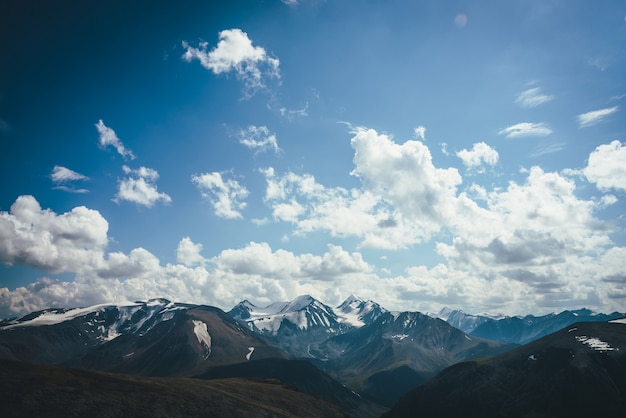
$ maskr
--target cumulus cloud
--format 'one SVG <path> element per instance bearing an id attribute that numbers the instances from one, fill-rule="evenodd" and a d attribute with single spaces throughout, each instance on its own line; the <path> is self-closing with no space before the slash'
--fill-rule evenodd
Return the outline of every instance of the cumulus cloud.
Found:
<path id="1" fill-rule="evenodd" d="M 197 264 L 204 264 L 207 260 L 199 253 L 203 250 L 203 245 L 199 243 L 197 244 L 192 241 L 189 237 L 184 237 L 179 243 L 177 249 L 177 261 L 182 264 L 188 267 L 193 266 Z"/>
<path id="2" fill-rule="evenodd" d="M 601 109 L 580 114 L 577 117 L 579 128 L 583 128 L 592 126 L 597 124 L 606 119 L 610 115 L 615 113 L 619 110 L 619 106 L 613 106 L 615 107 Z"/>
<path id="3" fill-rule="evenodd" d="M 250 125 L 247 129 L 238 131 L 237 135 L 239 143 L 254 151 L 256 153 L 270 150 L 277 154 L 280 150 L 277 141 L 276 135 L 270 131 L 266 126 L 258 126 Z"/>
<path id="4" fill-rule="evenodd" d="M 135 248 L 130 253 L 106 252 L 108 222 L 96 211 L 80 207 L 61 215 L 42 209 L 32 196 L 21 196 L 13 205 L 10 213 L 0 211 L 0 260 L 6 264 L 21 263 L 52 272 L 75 273 L 75 278 L 64 281 L 44 277 L 26 286 L 14 289 L 0 288 L 0 316 L 7 316 L 21 314 L 54 306 L 85 306 L 100 303 L 139 300 L 155 297 L 165 297 L 172 300 L 196 303 L 206 303 L 228 309 L 243 298 L 267 302 L 292 298 L 303 293 L 310 293 L 322 299 L 324 295 L 313 283 L 340 283 L 347 280 L 360 280 L 373 277 L 372 268 L 359 253 L 349 253 L 339 246 L 329 245 L 327 251 L 320 255 L 307 253 L 297 254 L 283 250 L 274 250 L 266 243 L 252 242 L 241 248 L 225 250 L 208 259 L 201 255 L 202 245 L 185 236 L 177 246 L 177 264 L 162 264 L 158 258 L 143 248 Z"/>
<path id="5" fill-rule="evenodd" d="M 425 239 L 439 230 L 443 219 L 450 216 L 457 189 L 462 180 L 456 168 L 438 168 L 434 166 L 429 149 L 422 142 L 410 140 L 398 145 L 390 138 L 371 129 L 358 128 L 350 142 L 355 152 L 354 159 L 355 168 L 351 173 L 361 179 L 365 189 L 396 208 L 403 218 L 407 219 L 420 230 Z"/>
<path id="6" fill-rule="evenodd" d="M 412 236 L 402 236 L 399 232 L 400 228 L 383 228 L 379 225 L 394 215 L 372 194 L 355 189 L 331 188 L 323 186 L 310 174 L 301 175 L 290 172 L 283 175 L 277 175 L 272 167 L 262 171 L 266 178 L 267 184 L 265 202 L 272 208 L 274 220 L 293 223 L 297 236 L 316 231 L 325 231 L 336 237 L 358 237 L 362 239 L 362 245 L 370 247 L 395 248 L 406 246 L 416 238 Z"/>
<path id="7" fill-rule="evenodd" d="M 114 201 L 119 203 L 121 201 L 127 201 L 148 207 L 152 207 L 155 203 L 160 202 L 167 204 L 171 202 L 171 197 L 165 193 L 159 192 L 155 183 L 159 176 L 156 170 L 142 166 L 137 169 L 132 169 L 124 165 L 122 168 L 127 177 L 119 181 L 119 187 L 118 192 L 115 196 Z"/>
<path id="8" fill-rule="evenodd" d="M 589 156 L 587 167 L 583 168 L 583 173 L 589 181 L 593 183 L 601 190 L 613 189 L 626 191 L 626 145 L 617 140 L 608 144 L 604 144 L 597 147 Z"/>
<path id="9" fill-rule="evenodd" d="M 475 169 L 479 168 L 484 164 L 493 166 L 498 162 L 499 156 L 498 152 L 485 143 L 484 142 L 474 143 L 471 150 L 463 149 L 455 154 L 462 160 L 464 165 L 469 169 Z"/>
<path id="10" fill-rule="evenodd" d="M 498 132 L 499 135 L 504 135 L 508 138 L 513 138 L 531 136 L 545 136 L 551 134 L 552 130 L 544 123 L 536 123 L 525 122 L 512 125 L 503 129 Z"/>
<path id="11" fill-rule="evenodd" d="M 99 139 L 99 143 L 101 147 L 106 148 L 107 146 L 111 146 L 115 148 L 120 155 L 131 160 L 135 159 L 133 152 L 125 147 L 124 145 L 117 136 L 114 130 L 104 124 L 102 120 L 98 120 L 100 121 L 95 125 L 100 135 Z"/>
<path id="12" fill-rule="evenodd" d="M 541 93 L 541 88 L 537 87 L 533 87 L 535 88 L 528 89 L 519 94 L 519 95 L 514 102 L 519 104 L 525 108 L 533 108 L 550 101 L 554 98 L 554 96 Z"/>
<path id="13" fill-rule="evenodd" d="M 233 179 L 225 179 L 220 172 L 213 172 L 192 176 L 191 180 L 198 188 L 201 192 L 203 197 L 209 200 L 214 209 L 216 215 L 223 218 L 230 219 L 242 218 L 241 212 L 246 206 L 244 199 L 248 197 L 249 191 L 237 181 Z"/>
<path id="14" fill-rule="evenodd" d="M 9 212 L 0 211 L 0 262 L 8 265 L 25 264 L 53 273 L 65 271 L 77 272 L 95 265 L 101 257 L 107 244 L 108 223 L 97 211 L 88 209 L 83 206 L 76 207 L 69 212 L 59 215 L 49 210 L 43 210 L 34 196 L 20 196 L 13 204 Z"/>
<path id="15" fill-rule="evenodd" d="M 263 171 L 267 182 L 265 201 L 273 210 L 274 220 L 293 223 L 296 235 L 320 230 L 339 237 L 358 237 L 364 247 L 393 249 L 404 248 L 433 238 L 440 239 L 449 235 L 449 239 L 436 242 L 437 251 L 447 262 L 431 270 L 419 265 L 408 270 L 406 274 L 385 280 L 386 291 L 396 298 L 407 297 L 433 307 L 436 303 L 467 305 L 469 298 L 481 304 L 481 309 L 505 307 L 523 312 L 539 307 L 555 310 L 561 307 L 576 307 L 576 303 L 609 303 L 607 286 L 595 289 L 589 278 L 592 271 L 602 271 L 603 266 L 597 265 L 594 254 L 602 254 L 611 244 L 612 227 L 595 216 L 595 211 L 615 202 L 615 198 L 588 200 L 578 198 L 574 181 L 555 172 L 546 172 L 537 166 L 521 172 L 526 178 L 521 182 L 510 182 L 508 187 L 489 190 L 475 184 L 460 194 L 457 188 L 462 179 L 456 170 L 439 168 L 434 165 L 427 147 L 415 140 L 397 144 L 389 137 L 368 129 L 355 129 L 352 144 L 355 151 L 353 174 L 362 179 L 362 187 L 351 189 L 325 187 L 309 174 L 286 173 L 279 176 L 272 167 Z M 496 155 L 480 145 L 463 154 L 469 165 L 497 161 Z M 505 296 L 507 288 L 520 292 L 515 297 Z"/>
<path id="16" fill-rule="evenodd" d="M 267 182 L 265 201 L 272 207 L 274 219 L 294 223 L 296 234 L 304 234 L 315 231 L 325 231 L 337 237 L 359 237 L 363 247 L 389 248 L 404 248 L 412 244 L 423 242 L 439 231 L 453 213 L 456 197 L 456 188 L 461 182 L 461 177 L 455 168 L 441 169 L 434 166 L 428 148 L 419 141 L 408 141 L 402 144 L 396 144 L 387 136 L 372 130 L 357 128 L 351 142 L 355 152 L 353 174 L 362 180 L 363 185 L 361 189 L 330 188 L 318 183 L 311 174 L 300 175 L 291 172 L 278 176 L 272 167 L 263 171 Z"/>
<path id="17" fill-rule="evenodd" d="M 280 79 L 279 60 L 269 55 L 263 47 L 253 45 L 247 34 L 240 29 L 234 29 L 224 30 L 219 33 L 219 42 L 215 48 L 208 50 L 208 43 L 204 42 L 200 43 L 198 47 L 194 47 L 184 40 L 182 44 L 186 51 L 181 58 L 188 62 L 197 59 L 203 67 L 215 74 L 227 73 L 234 71 L 236 75 L 244 84 L 244 96 L 249 97 L 259 90 L 266 87 L 265 80 L 269 78 Z"/>
<path id="18" fill-rule="evenodd" d="M 626 294 L 625 250 L 611 241 L 615 226 L 599 219 L 595 212 L 618 201 L 612 194 L 592 199 L 580 198 L 575 179 L 537 167 L 522 170 L 519 179 L 501 187 L 470 186 L 459 191 L 462 178 L 456 169 L 438 167 L 431 158 L 429 148 L 419 141 L 398 142 L 371 129 L 355 128 L 350 136 L 355 158 L 353 173 L 362 182 L 357 188 L 327 187 L 310 174 L 278 173 L 271 167 L 261 171 L 266 180 L 265 203 L 271 208 L 273 221 L 291 223 L 294 235 L 323 231 L 334 237 L 358 238 L 361 246 L 383 249 L 406 248 L 431 240 L 443 262 L 429 267 L 419 260 L 399 274 L 383 267 L 375 270 L 359 252 L 352 252 L 336 244 L 319 253 L 296 253 L 258 242 L 204 256 L 202 245 L 184 236 L 176 248 L 176 264 L 163 263 L 145 248 L 136 248 L 127 253 L 106 251 L 108 222 L 97 212 L 80 206 L 62 215 L 40 207 L 33 197 L 21 196 L 8 212 L 0 212 L 0 263 L 25 264 L 53 273 L 75 273 L 74 280 L 60 281 L 45 277 L 27 286 L 14 289 L 0 288 L 0 313 L 19 313 L 51 306 L 72 306 L 114 301 L 165 297 L 179 301 L 210 304 L 228 309 L 245 297 L 259 304 L 290 299 L 305 292 L 332 304 L 356 291 L 362 297 L 374 299 L 390 309 L 415 309 L 434 312 L 444 305 L 461 307 L 469 311 L 504 311 L 508 313 L 546 312 L 583 306 L 605 310 L 619 310 Z M 623 190 L 624 145 L 617 141 L 600 146 L 590 154 L 588 167 L 579 171 L 601 188 Z M 191 179 L 219 210 L 240 217 L 242 198 L 235 192 L 242 187 L 217 172 Z M 127 169 L 136 176 L 156 180 L 156 171 Z"/>

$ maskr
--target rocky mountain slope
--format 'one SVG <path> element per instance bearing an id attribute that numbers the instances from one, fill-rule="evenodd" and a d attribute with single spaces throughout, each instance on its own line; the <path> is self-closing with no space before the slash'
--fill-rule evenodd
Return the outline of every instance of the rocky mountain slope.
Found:
<path id="1" fill-rule="evenodd" d="M 211 366 L 236 363 L 252 358 L 285 357 L 284 353 L 268 344 L 220 310 L 214 307 L 179 304 L 160 299 L 121 305 L 100 305 L 86 308 L 66 309 L 54 309 L 36 312 L 19 319 L 0 323 L 0 358 L 19 360 L 35 363 L 43 363 L 152 376 L 187 376 L 198 373 Z"/>
<path id="2" fill-rule="evenodd" d="M 459 416 L 492 417 L 516 416 L 559 417 L 622 416 L 626 408 L 626 323 L 599 322 L 574 324 L 555 333 L 490 359 L 461 362 L 446 369 L 434 378 L 405 395 L 386 416 L 391 417 L 414 417 L 419 410 L 419 416 L 430 417 L 455 417 Z"/>

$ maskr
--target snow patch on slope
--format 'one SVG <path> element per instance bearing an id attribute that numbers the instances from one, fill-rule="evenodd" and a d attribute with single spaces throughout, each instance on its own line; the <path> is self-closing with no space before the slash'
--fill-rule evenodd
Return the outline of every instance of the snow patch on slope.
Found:
<path id="1" fill-rule="evenodd" d="M 207 351 L 206 356 L 205 354 L 204 359 L 206 359 L 210 356 L 211 352 L 211 337 L 208 332 L 207 325 L 203 321 L 197 320 L 193 320 L 194 328 L 193 330 L 197 338 L 199 343 L 205 347 Z"/>
<path id="2" fill-rule="evenodd" d="M 115 304 L 102 304 L 89 307 L 68 309 L 49 311 L 45 311 L 36 317 L 25 321 L 17 322 L 6 326 L 1 329 L 9 329 L 18 327 L 31 326 L 53 325 L 58 324 L 99 311 L 104 311 L 105 308 L 115 306 L 126 307 L 139 306 L 136 304 L 127 303 Z"/>
<path id="3" fill-rule="evenodd" d="M 255 347 L 251 346 L 252 347 L 248 347 L 249 352 L 246 355 L 246 360 L 250 360 L 251 356 L 255 349 Z"/>
<path id="4" fill-rule="evenodd" d="M 594 350 L 603 352 L 606 351 L 619 351 L 619 348 L 613 347 L 609 344 L 597 338 L 593 337 L 588 337 L 583 335 L 581 336 L 575 336 L 576 340 L 582 343 L 587 345 Z"/>

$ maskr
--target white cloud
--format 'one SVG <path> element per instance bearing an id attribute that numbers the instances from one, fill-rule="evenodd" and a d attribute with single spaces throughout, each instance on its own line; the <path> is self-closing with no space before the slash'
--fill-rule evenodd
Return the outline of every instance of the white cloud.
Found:
<path id="1" fill-rule="evenodd" d="M 589 181 L 595 184 L 601 190 L 613 189 L 626 191 L 626 145 L 617 140 L 608 144 L 604 144 L 599 146 L 590 154 L 587 167 L 583 169 L 583 173 Z"/>
<path id="2" fill-rule="evenodd" d="M 463 149 L 455 154 L 462 160 L 464 165 L 469 169 L 477 168 L 485 164 L 493 166 L 498 162 L 499 156 L 498 152 L 485 143 L 484 142 L 474 143 L 471 150 Z"/>
<path id="3" fill-rule="evenodd" d="M 463 181 L 456 168 L 441 169 L 434 166 L 429 149 L 422 142 L 409 140 L 402 144 L 395 144 L 387 135 L 379 134 L 375 130 L 358 128 L 350 142 L 355 152 L 354 159 L 355 168 L 351 173 L 361 179 L 366 190 L 396 208 L 401 216 L 409 221 L 421 231 L 420 235 L 426 238 L 439 230 L 444 219 L 450 216 L 456 194 L 456 188 Z"/>
<path id="4" fill-rule="evenodd" d="M 546 124 L 542 122 L 540 123 L 535 123 L 523 122 L 507 127 L 503 129 L 498 132 L 499 135 L 504 135 L 508 138 L 513 138 L 529 136 L 545 136 L 551 134 L 552 130 L 546 126 Z"/>
<path id="5" fill-rule="evenodd" d="M 245 130 L 240 130 L 237 135 L 239 140 L 239 143 L 256 152 L 261 152 L 269 150 L 274 151 L 274 153 L 278 153 L 280 149 L 278 145 L 276 135 L 270 131 L 266 126 L 257 126 L 251 125 Z"/>
<path id="6" fill-rule="evenodd" d="M 207 198 L 211 203 L 217 216 L 229 219 L 233 219 L 242 218 L 241 211 L 247 206 L 244 200 L 249 194 L 248 190 L 233 179 L 224 179 L 221 173 L 215 172 L 198 175 L 192 176 L 192 180 L 201 192 L 203 197 Z"/>
<path id="7" fill-rule="evenodd" d="M 107 244 L 108 223 L 97 211 L 88 209 L 83 206 L 76 207 L 69 212 L 59 215 L 49 210 L 43 210 L 37 201 L 33 196 L 20 196 L 11 207 L 10 212 L 0 212 L 0 262 L 10 265 L 16 264 L 26 264 L 50 272 L 72 271 L 77 272 L 95 265 L 101 257 Z"/>
<path id="8" fill-rule="evenodd" d="M 272 251 L 268 244 L 251 242 L 245 248 L 234 250 L 224 250 L 216 257 L 211 260 L 220 275 L 233 274 L 249 276 L 257 276 L 279 280 L 288 281 L 296 279 L 319 280 L 341 279 L 345 275 L 369 273 L 372 268 L 364 261 L 359 253 L 348 253 L 339 246 L 328 245 L 328 251 L 322 256 L 315 256 L 311 254 L 296 255 L 291 252 L 283 250 Z"/>
<path id="9" fill-rule="evenodd" d="M 200 44 L 198 48 L 190 46 L 185 40 L 182 44 L 186 51 L 181 58 L 188 62 L 197 59 L 203 67 L 211 71 L 215 74 L 227 73 L 233 71 L 244 84 L 244 96 L 249 97 L 260 89 L 265 88 L 265 78 L 271 78 L 280 79 L 279 60 L 269 55 L 263 47 L 253 45 L 247 34 L 240 29 L 234 29 L 224 30 L 219 33 L 219 41 L 216 47 L 207 52 L 208 43 L 204 42 Z"/>
<path id="10" fill-rule="evenodd" d="M 426 129 L 425 127 L 421 125 L 415 128 L 414 129 L 415 138 L 423 141 L 425 140 L 425 135 Z"/>
<path id="11" fill-rule="evenodd" d="M 202 245 L 184 236 L 176 250 L 176 264 L 164 264 L 146 249 L 136 248 L 128 253 L 106 251 L 108 222 L 96 211 L 81 207 L 60 215 L 41 208 L 32 196 L 19 197 L 9 212 L 0 212 L 0 263 L 25 264 L 50 272 L 75 273 L 73 281 L 60 281 L 47 278 L 13 290 L 0 288 L 0 314 L 24 312 L 51 306 L 67 306 L 162 297 L 185 302 L 210 304 L 228 309 L 244 297 L 260 304 L 289 299 L 306 292 L 331 304 L 352 293 L 378 301 L 390 309 L 414 309 L 433 312 L 446 305 L 473 311 L 503 311 L 507 313 L 547 312 L 584 306 L 605 311 L 619 309 L 626 295 L 626 248 L 617 247 L 611 240 L 614 226 L 599 219 L 594 212 L 618 201 L 612 194 L 588 200 L 579 197 L 575 179 L 537 167 L 522 171 L 523 180 L 510 182 L 504 188 L 472 185 L 462 192 L 457 189 L 463 180 L 456 169 L 436 167 L 426 146 L 417 140 L 398 143 L 374 130 L 354 129 L 351 142 L 355 152 L 353 174 L 360 178 L 362 186 L 349 189 L 322 185 L 311 175 L 288 172 L 279 176 L 271 167 L 262 171 L 268 183 L 264 200 L 272 210 L 274 221 L 291 223 L 294 235 L 322 231 L 334 237 L 358 238 L 361 246 L 390 249 L 407 248 L 412 252 L 399 253 L 411 257 L 421 248 L 410 246 L 431 240 L 443 263 L 427 267 L 415 256 L 415 264 L 393 277 L 387 268 L 374 268 L 358 253 L 333 244 L 319 254 L 306 253 L 298 254 L 259 241 L 204 257 Z M 602 188 L 622 190 L 625 146 L 616 141 L 599 147 L 590 154 L 588 167 L 578 171 Z M 195 176 L 194 183 L 219 205 L 219 194 L 224 195 L 223 211 L 241 216 L 235 187 L 221 173 Z M 158 175 L 153 169 L 124 170 L 131 174 L 155 181 Z"/>
<path id="12" fill-rule="evenodd" d="M 554 98 L 554 96 L 541 93 L 541 88 L 537 87 L 533 87 L 535 88 L 528 89 L 519 94 L 519 95 L 514 102 L 519 104 L 525 108 L 533 108 L 550 101 Z"/>
<path id="13" fill-rule="evenodd" d="M 82 188 L 77 189 L 66 185 L 68 183 L 76 181 L 85 181 L 90 179 L 86 176 L 62 166 L 55 165 L 50 175 L 51 180 L 55 183 L 54 189 L 62 190 L 73 193 L 85 193 L 89 192 L 89 190 Z"/>
<path id="14" fill-rule="evenodd" d="M 601 109 L 580 114 L 577 117 L 579 128 L 583 128 L 592 126 L 602 121 L 611 114 L 615 113 L 619 110 L 619 106 L 613 106 L 615 107 Z"/>
<path id="15" fill-rule="evenodd" d="M 105 148 L 110 145 L 114 147 L 120 155 L 131 160 L 136 159 L 132 151 L 126 148 L 117 136 L 114 130 L 104 125 L 103 121 L 99 119 L 99 122 L 95 125 L 100 135 L 99 141 L 101 147 Z"/>
<path id="16" fill-rule="evenodd" d="M 304 292 L 323 299 L 324 291 L 314 283 L 338 283 L 372 278 L 372 268 L 359 253 L 349 253 L 339 246 L 329 245 L 327 251 L 321 255 L 305 253 L 299 255 L 283 250 L 272 250 L 268 244 L 252 242 L 242 248 L 224 250 L 212 258 L 204 258 L 200 253 L 202 246 L 185 237 L 178 244 L 177 252 L 178 264 L 161 264 L 158 258 L 143 248 L 136 248 L 128 254 L 117 252 L 105 254 L 107 222 L 97 212 L 80 207 L 62 215 L 57 215 L 48 210 L 42 210 L 34 198 L 24 195 L 13 204 L 12 213 L 0 213 L 0 232 L 1 236 L 0 259 L 5 263 L 18 262 L 55 272 L 76 273 L 75 278 L 67 282 L 43 277 L 30 285 L 12 290 L 0 288 L 0 316 L 21 314 L 53 306 L 85 306 L 99 303 L 140 300 L 156 297 L 164 297 L 177 301 L 208 304 L 228 309 L 243 298 L 264 302 L 290 299 Z M 51 237 L 45 245 L 46 235 Z"/>
<path id="17" fill-rule="evenodd" d="M 54 183 L 63 183 L 67 182 L 85 180 L 90 180 L 87 176 L 81 174 L 62 166 L 55 165 L 50 176 L 50 177 Z"/>
<path id="18" fill-rule="evenodd" d="M 198 264 L 203 265 L 205 264 L 206 260 L 200 253 L 203 249 L 203 245 L 199 243 L 198 244 L 194 243 L 189 237 L 184 237 L 179 243 L 177 249 L 177 261 L 182 264 L 188 267 L 191 267 Z"/>
<path id="19" fill-rule="evenodd" d="M 297 234 L 304 234 L 315 231 L 328 231 L 332 236 L 361 238 L 361 246 L 383 248 L 404 248 L 415 243 L 423 242 L 439 231 L 453 213 L 456 199 L 456 186 L 461 183 L 461 177 L 455 168 L 442 169 L 434 167 L 428 148 L 418 141 L 408 141 L 400 145 L 393 142 L 390 138 L 375 131 L 360 128 L 355 130 L 352 145 L 355 150 L 355 168 L 352 173 L 362 179 L 363 189 L 329 188 L 319 184 L 313 176 L 288 173 L 279 177 L 271 167 L 263 172 L 267 181 L 265 201 L 273 208 L 275 219 L 291 222 L 295 225 Z"/>
<path id="20" fill-rule="evenodd" d="M 119 181 L 119 188 L 114 200 L 119 203 L 121 201 L 128 201 L 144 206 L 151 207 L 156 203 L 160 201 L 166 204 L 171 202 L 171 197 L 165 193 L 158 192 L 157 187 L 155 183 L 159 176 L 156 170 L 142 166 L 138 169 L 131 169 L 127 166 L 122 167 L 125 174 L 132 176 L 127 177 Z"/>

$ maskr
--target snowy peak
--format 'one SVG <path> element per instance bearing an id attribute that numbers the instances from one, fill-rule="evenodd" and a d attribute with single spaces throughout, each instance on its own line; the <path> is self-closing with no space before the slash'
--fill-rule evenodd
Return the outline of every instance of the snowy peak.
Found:
<path id="1" fill-rule="evenodd" d="M 342 304 L 336 308 L 342 312 L 348 313 L 354 311 L 360 304 L 364 302 L 364 300 L 354 295 L 350 295 Z"/>
<path id="2" fill-rule="evenodd" d="M 95 340 L 106 341 L 112 340 L 123 334 L 132 333 L 143 334 L 147 332 L 158 323 L 172 319 L 176 311 L 188 309 L 183 305 L 175 304 L 165 299 L 152 299 L 146 302 L 142 302 L 111 304 L 104 304 L 81 308 L 49 309 L 32 313 L 16 320 L 5 322 L 0 329 L 4 330 L 25 327 L 33 327 L 55 325 L 73 321 L 84 325 L 84 332 Z"/>
<path id="3" fill-rule="evenodd" d="M 285 305 L 283 309 L 279 312 L 284 313 L 294 312 L 302 310 L 318 301 L 309 295 L 302 295 L 297 297 Z"/>
<path id="4" fill-rule="evenodd" d="M 331 308 L 309 295 L 301 295 L 288 302 L 277 302 L 262 308 L 257 307 L 246 301 L 240 303 L 227 313 L 238 321 L 246 323 L 249 328 L 264 334 L 277 335 L 281 329 L 291 328 L 302 331 L 311 329 L 334 333 L 340 328 L 335 312 Z"/>
<path id="5" fill-rule="evenodd" d="M 370 300 L 366 301 L 354 295 L 350 295 L 343 303 L 334 309 L 339 321 L 345 324 L 356 327 L 361 327 L 374 321 L 387 311 L 378 304 Z"/>

